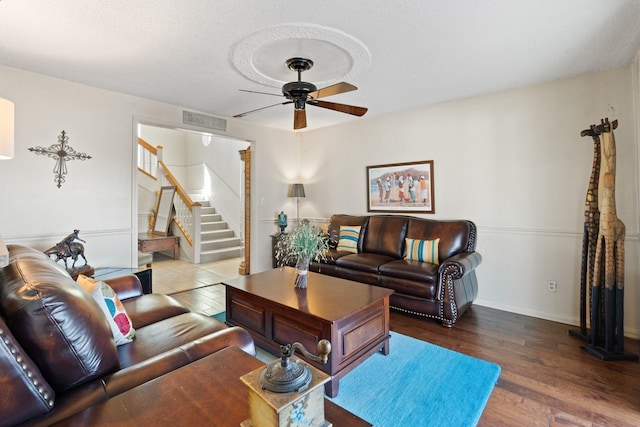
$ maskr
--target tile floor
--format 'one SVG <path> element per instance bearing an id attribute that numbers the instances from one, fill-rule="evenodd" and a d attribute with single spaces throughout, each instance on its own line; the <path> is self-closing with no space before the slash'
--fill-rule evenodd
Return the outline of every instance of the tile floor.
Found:
<path id="1" fill-rule="evenodd" d="M 216 314 L 225 310 L 225 287 L 219 283 L 224 280 L 237 277 L 241 258 L 236 258 L 209 263 L 195 264 L 180 260 L 175 260 L 161 253 L 155 253 L 152 265 L 152 284 L 154 293 L 169 294 L 188 307 L 191 311 L 198 312 L 208 315 Z"/>

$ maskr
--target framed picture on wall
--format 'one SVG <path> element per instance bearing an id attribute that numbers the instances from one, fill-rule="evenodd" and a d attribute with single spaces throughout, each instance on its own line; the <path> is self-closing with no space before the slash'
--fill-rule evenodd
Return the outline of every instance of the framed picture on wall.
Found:
<path id="1" fill-rule="evenodd" d="M 424 161 L 367 166 L 367 199 L 369 212 L 435 213 L 434 194 L 434 178 L 433 174 L 434 164 L 433 160 Z"/>

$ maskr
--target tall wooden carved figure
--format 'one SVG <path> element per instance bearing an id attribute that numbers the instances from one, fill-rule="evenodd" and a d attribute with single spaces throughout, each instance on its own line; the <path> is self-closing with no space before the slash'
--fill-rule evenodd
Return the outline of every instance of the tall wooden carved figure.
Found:
<path id="1" fill-rule="evenodd" d="M 591 290 L 592 283 L 600 213 L 598 206 L 598 190 L 601 158 L 600 160 L 601 150 L 600 138 L 595 125 L 591 125 L 589 129 L 582 131 L 580 135 L 583 137 L 588 135 L 592 137 L 594 150 L 592 170 L 586 195 L 584 217 L 583 237 L 580 294 L 580 330 L 569 330 L 570 334 L 580 337 L 585 341 L 589 340 L 587 328 L 587 317 L 588 309 L 592 306 L 587 294 Z"/>
<path id="2" fill-rule="evenodd" d="M 598 201 L 600 217 L 593 274 L 592 278 L 591 337 L 589 345 L 582 347 L 588 352 L 604 360 L 610 360 L 637 359 L 638 356 L 624 353 L 623 309 L 624 271 L 624 249 L 625 227 L 621 220 L 617 217 L 615 196 L 616 154 L 615 138 L 613 132 L 617 125 L 617 120 L 612 122 L 605 118 L 595 129 L 600 134 L 601 150 L 601 163 L 598 193 Z M 603 325 L 604 339 L 600 336 L 599 316 L 601 312 L 605 313 Z M 604 292 L 604 306 L 602 311 L 600 305 L 600 294 Z M 602 277 L 604 271 L 604 280 L 598 280 Z"/>

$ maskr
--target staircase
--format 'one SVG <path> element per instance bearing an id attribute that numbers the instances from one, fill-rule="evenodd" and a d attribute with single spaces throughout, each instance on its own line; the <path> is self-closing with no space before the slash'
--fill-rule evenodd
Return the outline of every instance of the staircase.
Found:
<path id="1" fill-rule="evenodd" d="M 200 201 L 201 206 L 201 240 L 200 263 L 205 263 L 223 260 L 232 258 L 241 257 L 243 248 L 241 239 L 237 237 L 232 229 L 229 229 L 227 224 L 220 215 L 216 213 L 215 208 L 210 206 L 209 201 Z"/>

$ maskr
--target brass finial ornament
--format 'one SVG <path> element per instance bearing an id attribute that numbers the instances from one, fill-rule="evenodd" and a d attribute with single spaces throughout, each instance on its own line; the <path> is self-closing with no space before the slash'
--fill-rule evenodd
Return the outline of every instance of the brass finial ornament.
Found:
<path id="1" fill-rule="evenodd" d="M 328 340 L 324 339 L 318 342 L 317 349 L 319 354 L 316 356 L 307 351 L 303 345 L 297 342 L 293 344 L 281 345 L 281 358 L 268 365 L 264 370 L 260 378 L 260 383 L 263 389 L 278 393 L 302 392 L 308 387 L 312 379 L 312 375 L 307 365 L 298 360 L 292 361 L 289 359 L 294 355 L 296 348 L 308 359 L 324 364 L 328 361 L 328 355 L 331 350 L 331 345 Z"/>
<path id="2" fill-rule="evenodd" d="M 329 427 L 333 425 L 324 418 L 324 384 L 331 380 L 330 376 L 297 358 L 292 359 L 297 349 L 308 359 L 323 364 L 327 363 L 331 345 L 329 341 L 323 339 L 317 344 L 318 356 L 314 355 L 308 352 L 303 345 L 297 342 L 293 344 L 281 345 L 281 357 L 263 368 L 257 369 L 241 377 L 241 381 L 247 385 L 249 393 L 248 400 L 250 418 L 241 423 L 241 427 Z"/>

